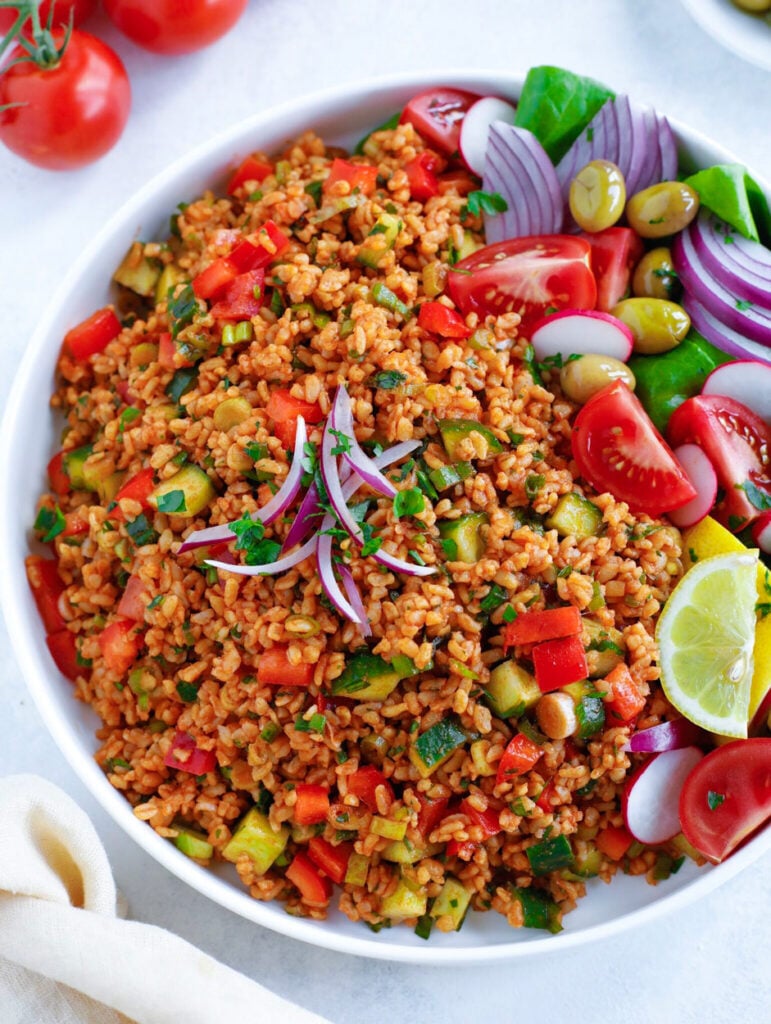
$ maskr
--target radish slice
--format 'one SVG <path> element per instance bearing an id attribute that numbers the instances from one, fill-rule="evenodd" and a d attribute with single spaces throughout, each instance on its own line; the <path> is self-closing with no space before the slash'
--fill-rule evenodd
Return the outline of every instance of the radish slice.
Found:
<path id="1" fill-rule="evenodd" d="M 732 398 L 749 408 L 767 423 L 771 424 L 771 365 L 755 360 L 742 360 L 724 364 L 714 370 L 707 378 L 702 390 L 703 394 Z"/>
<path id="2" fill-rule="evenodd" d="M 710 460 L 701 447 L 695 444 L 685 444 L 672 451 L 696 492 L 696 497 L 686 504 L 668 513 L 669 518 L 678 528 L 687 528 L 702 520 L 710 512 L 716 500 L 718 488 L 718 480 L 716 472 Z"/>
<path id="3" fill-rule="evenodd" d="M 589 310 L 566 310 L 544 317 L 533 329 L 531 339 L 536 358 L 540 361 L 559 355 L 566 358 L 572 355 L 584 355 L 593 354 L 609 356 L 624 362 L 628 360 L 633 350 L 634 338 L 630 328 L 617 318 L 607 313 Z"/>
<path id="4" fill-rule="evenodd" d="M 484 171 L 490 126 L 495 121 L 502 121 L 513 124 L 517 109 L 506 101 L 499 98 L 490 96 L 480 99 L 470 107 L 463 120 L 460 134 L 459 147 L 462 158 L 470 170 L 481 177 Z"/>
<path id="5" fill-rule="evenodd" d="M 696 744 L 704 737 L 703 730 L 687 719 L 682 717 L 669 721 L 663 722 L 655 726 L 635 732 L 631 736 L 629 742 L 622 748 L 625 752 L 644 753 L 655 753 L 679 749 Z"/>
<path id="6" fill-rule="evenodd" d="M 752 534 L 754 541 L 765 554 L 771 554 L 771 510 L 766 510 L 761 513 L 754 523 L 752 529 Z"/>
<path id="7" fill-rule="evenodd" d="M 636 840 L 646 845 L 655 845 L 668 841 L 681 831 L 681 827 L 678 810 L 680 793 L 687 777 L 704 756 L 701 750 L 692 746 L 657 754 L 639 768 L 628 781 L 622 797 L 622 811 L 627 829 Z"/>

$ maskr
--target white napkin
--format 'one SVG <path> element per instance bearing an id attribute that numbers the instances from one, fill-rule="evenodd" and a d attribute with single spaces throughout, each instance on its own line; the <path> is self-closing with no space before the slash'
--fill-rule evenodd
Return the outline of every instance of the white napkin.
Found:
<path id="1" fill-rule="evenodd" d="M 229 1021 L 292 1024 L 330 1024 L 325 1020 L 290 1003 L 161 928 L 116 917 L 116 890 L 106 853 L 88 817 L 65 793 L 40 777 L 21 775 L 0 779 L 0 1021 L 4 1024 L 218 1024 Z"/>

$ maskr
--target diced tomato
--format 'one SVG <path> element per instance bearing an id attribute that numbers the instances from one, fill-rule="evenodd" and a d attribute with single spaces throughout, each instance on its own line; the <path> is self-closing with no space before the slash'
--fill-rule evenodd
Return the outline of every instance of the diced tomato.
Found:
<path id="1" fill-rule="evenodd" d="M 257 674 L 258 682 L 263 685 L 272 685 L 284 687 L 307 687 L 312 683 L 314 674 L 314 665 L 306 663 L 294 664 L 288 660 L 288 648 L 283 646 L 277 646 L 263 652 L 259 659 Z"/>
<path id="2" fill-rule="evenodd" d="M 154 470 L 150 466 L 138 472 L 122 485 L 115 496 L 114 502 L 118 503 L 124 499 L 131 499 L 140 503 L 144 511 L 150 509 L 149 498 L 155 488 L 154 478 Z M 112 514 L 116 516 L 120 510 L 116 508 Z"/>
<path id="3" fill-rule="evenodd" d="M 126 405 L 132 404 L 134 400 L 134 396 L 127 379 L 121 379 L 115 383 L 115 391 Z"/>
<path id="4" fill-rule="evenodd" d="M 337 884 L 343 884 L 349 861 L 354 849 L 353 843 L 341 843 L 337 845 L 333 845 L 319 835 L 309 839 L 307 853 L 310 860 Z"/>
<path id="5" fill-rule="evenodd" d="M 260 183 L 273 172 L 274 168 L 270 163 L 261 160 L 250 154 L 241 164 L 232 175 L 227 186 L 227 194 L 232 195 L 244 184 L 252 181 Z"/>
<path id="6" fill-rule="evenodd" d="M 421 805 L 418 818 L 417 828 L 425 840 L 437 826 L 447 811 L 450 801 L 448 797 L 431 799 L 423 794 L 418 794 L 418 800 Z"/>
<path id="7" fill-rule="evenodd" d="M 327 787 L 315 784 L 303 783 L 297 783 L 295 790 L 297 799 L 294 809 L 294 817 L 296 822 L 301 825 L 312 825 L 326 820 L 330 807 L 329 791 Z"/>
<path id="8" fill-rule="evenodd" d="M 117 614 L 138 622 L 144 621 L 144 612 L 149 600 L 149 596 L 145 585 L 137 575 L 130 575 L 123 594 L 117 608 Z"/>
<path id="9" fill-rule="evenodd" d="M 528 611 L 521 614 L 513 621 L 507 624 L 504 631 L 504 652 L 512 646 L 535 643 L 578 634 L 582 628 L 580 611 L 572 605 L 553 609 Z"/>
<path id="10" fill-rule="evenodd" d="M 643 710 L 646 702 L 631 674 L 626 664 L 622 662 L 616 665 L 613 669 L 605 678 L 605 682 L 609 685 L 608 696 L 605 702 L 605 709 L 609 725 L 627 724 L 636 718 Z"/>
<path id="11" fill-rule="evenodd" d="M 241 269 L 255 269 L 267 266 L 284 253 L 291 241 L 282 230 L 271 220 L 266 220 L 259 230 L 257 240 L 258 258 L 249 266 Z"/>
<path id="12" fill-rule="evenodd" d="M 537 644 L 532 650 L 535 678 L 542 693 L 546 693 L 580 680 L 586 679 L 588 675 L 588 668 L 586 656 L 581 637 L 574 635 Z"/>
<path id="13" fill-rule="evenodd" d="M 480 811 L 473 807 L 467 798 L 461 801 L 459 809 L 468 817 L 471 823 L 482 829 L 486 838 L 492 837 L 503 831 L 499 821 L 499 811 L 489 807 L 484 811 Z"/>
<path id="14" fill-rule="evenodd" d="M 46 643 L 50 653 L 58 669 L 68 680 L 75 680 L 80 672 L 77 655 L 76 639 L 75 634 L 65 629 L 46 635 Z"/>
<path id="15" fill-rule="evenodd" d="M 462 339 L 469 337 L 472 332 L 467 326 L 462 316 L 457 312 L 439 302 L 429 301 L 420 305 L 418 316 L 418 324 L 424 330 L 437 334 L 443 338 Z"/>
<path id="16" fill-rule="evenodd" d="M 552 809 L 550 798 L 555 788 L 556 784 L 553 777 L 546 784 L 535 802 L 537 807 L 545 813 L 550 813 Z"/>
<path id="17" fill-rule="evenodd" d="M 322 191 L 325 195 L 329 193 L 333 185 L 341 181 L 347 182 L 351 192 L 356 188 L 365 195 L 369 195 L 375 190 L 378 172 L 376 167 L 368 165 L 354 164 L 339 158 L 335 158 L 332 163 L 329 175 L 325 180 L 322 187 Z"/>
<path id="18" fill-rule="evenodd" d="M 111 673 L 120 677 L 125 675 L 136 660 L 143 642 L 142 637 L 136 631 L 137 625 L 135 621 L 127 619 L 118 619 L 109 624 L 99 635 L 98 642 L 105 664 Z"/>
<path id="19" fill-rule="evenodd" d="M 185 732 L 177 731 L 174 736 L 170 747 L 164 758 L 164 764 L 173 769 L 187 772 L 196 776 L 204 775 L 216 769 L 218 763 L 214 751 L 206 751 L 199 749 L 194 738 Z"/>
<path id="20" fill-rule="evenodd" d="M 207 300 L 216 296 L 225 289 L 230 282 L 238 275 L 239 270 L 227 257 L 222 257 L 215 260 L 195 277 L 192 282 L 193 291 L 197 298 Z"/>
<path id="21" fill-rule="evenodd" d="M 478 844 L 471 841 L 461 841 L 453 839 L 447 843 L 446 850 L 447 855 L 451 857 L 456 856 L 460 859 L 466 861 L 470 861 L 473 857 Z"/>
<path id="22" fill-rule="evenodd" d="M 452 155 L 458 151 L 461 126 L 464 117 L 469 108 L 481 97 L 477 94 L 457 89 L 439 87 L 413 97 L 406 105 L 400 119 L 400 123 L 411 123 L 426 141 L 445 154 Z"/>
<path id="23" fill-rule="evenodd" d="M 443 195 L 449 192 L 454 192 L 461 196 L 465 196 L 479 187 L 479 184 L 466 169 L 455 168 L 438 175 L 438 186 L 439 194 Z"/>
<path id="24" fill-rule="evenodd" d="M 65 527 L 60 536 L 64 538 L 76 536 L 89 532 L 90 529 L 87 517 L 87 511 L 78 509 L 65 514 Z"/>
<path id="25" fill-rule="evenodd" d="M 583 233 L 581 237 L 585 238 L 591 246 L 592 251 L 591 262 L 593 272 L 597 282 L 597 310 L 608 312 L 628 293 L 632 271 L 643 255 L 644 247 L 640 238 L 632 229 L 625 227 L 612 227 L 597 233 Z"/>
<path id="26" fill-rule="evenodd" d="M 169 332 L 162 332 L 158 338 L 158 364 L 164 369 L 173 371 L 179 368 L 192 366 L 193 362 L 180 353 Z"/>
<path id="27" fill-rule="evenodd" d="M 112 309 L 108 307 L 97 311 L 88 318 L 68 331 L 63 342 L 64 347 L 75 360 L 83 361 L 95 354 L 102 352 L 106 347 L 121 331 L 121 325 Z"/>
<path id="28" fill-rule="evenodd" d="M 229 283 L 222 298 L 210 310 L 211 316 L 217 320 L 247 320 L 258 315 L 262 306 L 262 299 L 264 280 L 264 269 L 255 269 L 239 275 Z"/>
<path id="29" fill-rule="evenodd" d="M 330 879 L 320 875 L 313 863 L 304 853 L 298 851 L 286 871 L 286 878 L 299 890 L 302 897 L 308 903 L 322 905 L 328 903 L 333 893 L 333 886 Z"/>
<path id="30" fill-rule="evenodd" d="M 440 158 L 432 152 L 427 150 L 405 164 L 404 169 L 408 179 L 411 197 L 420 202 L 425 202 L 432 197 L 439 194 L 439 181 L 436 173 L 440 166 Z"/>
<path id="31" fill-rule="evenodd" d="M 522 733 L 517 733 L 509 742 L 498 765 L 496 780 L 496 786 L 512 781 L 514 777 L 518 776 L 532 769 L 543 754 L 543 748 Z"/>
<path id="32" fill-rule="evenodd" d="M 297 424 L 297 418 L 302 415 L 306 423 L 313 424 L 319 423 L 324 416 L 320 406 L 292 396 L 288 389 L 277 389 L 271 393 L 266 409 L 267 414 L 274 422 L 273 432 L 287 449 L 293 449 L 295 440 Z"/>
<path id="33" fill-rule="evenodd" d="M 354 795 L 372 811 L 377 813 L 378 809 L 376 795 L 377 786 L 384 786 L 386 804 L 389 809 L 394 797 L 392 787 L 381 771 L 373 766 L 369 765 L 362 767 L 347 777 L 347 787 L 350 794 Z"/>
<path id="34" fill-rule="evenodd" d="M 47 634 L 63 630 L 66 625 L 65 621 L 59 610 L 59 600 L 65 589 L 65 585 L 58 574 L 58 562 L 38 556 L 28 556 L 25 560 L 27 576 L 37 608 Z"/>
<path id="35" fill-rule="evenodd" d="M 64 451 L 60 451 L 54 455 L 48 464 L 47 471 L 51 488 L 56 495 L 60 496 L 64 496 L 72 491 L 69 477 L 64 468 Z"/>
<path id="36" fill-rule="evenodd" d="M 616 827 L 610 826 L 600 831 L 595 840 L 595 844 L 603 854 L 611 860 L 618 861 L 622 859 L 632 845 L 634 840 L 630 833 L 623 827 Z"/>

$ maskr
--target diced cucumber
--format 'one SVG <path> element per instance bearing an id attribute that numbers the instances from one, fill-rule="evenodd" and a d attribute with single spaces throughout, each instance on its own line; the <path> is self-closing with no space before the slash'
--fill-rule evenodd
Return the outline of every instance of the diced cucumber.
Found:
<path id="1" fill-rule="evenodd" d="M 348 863 L 344 883 L 356 886 L 362 886 L 366 884 L 370 864 L 369 857 L 353 852 L 350 857 Z"/>
<path id="2" fill-rule="evenodd" d="M 403 224 L 399 218 L 388 213 L 383 213 L 378 218 L 370 232 L 365 243 L 361 245 L 356 258 L 358 262 L 368 267 L 376 269 L 385 254 L 392 249 L 401 230 Z"/>
<path id="3" fill-rule="evenodd" d="M 196 465 L 186 465 L 175 474 L 157 486 L 148 499 L 149 504 L 160 511 L 186 518 L 192 518 L 206 508 L 216 495 L 215 489 L 208 475 Z"/>
<path id="4" fill-rule="evenodd" d="M 225 432 L 242 423 L 252 415 L 252 407 L 248 400 L 239 396 L 226 399 L 218 405 L 213 414 L 213 421 L 216 429 Z"/>
<path id="5" fill-rule="evenodd" d="M 452 876 L 448 876 L 441 890 L 436 898 L 430 911 L 430 916 L 435 919 L 448 915 L 453 921 L 453 930 L 458 931 L 462 924 L 471 899 L 472 894 L 459 880 Z"/>
<path id="6" fill-rule="evenodd" d="M 488 704 L 498 718 L 520 717 L 528 709 L 536 704 L 542 695 L 534 676 L 512 659 L 501 664 L 491 671 L 490 679 L 485 689 Z"/>
<path id="7" fill-rule="evenodd" d="M 214 848 L 206 839 L 204 835 L 193 830 L 179 829 L 178 834 L 174 839 L 174 843 L 177 848 L 187 856 L 193 859 L 208 861 L 213 856 Z"/>
<path id="8" fill-rule="evenodd" d="M 156 285 L 155 292 L 155 302 L 159 303 L 167 300 L 169 291 L 178 284 L 186 280 L 185 276 L 181 269 L 172 264 L 167 264 L 161 272 Z"/>
<path id="9" fill-rule="evenodd" d="M 267 871 L 284 850 L 290 835 L 290 830 L 283 825 L 278 832 L 274 831 L 267 816 L 262 813 L 254 806 L 247 813 L 238 825 L 229 842 L 222 851 L 222 857 L 232 862 L 236 862 L 241 854 L 248 855 L 253 864 L 256 873 L 261 876 Z"/>
<path id="10" fill-rule="evenodd" d="M 549 529 L 556 529 L 560 536 L 574 536 L 579 540 L 596 536 L 602 523 L 602 514 L 599 508 L 586 498 L 576 493 L 569 493 L 560 497 L 551 515 L 546 519 L 545 524 Z"/>
<path id="11" fill-rule="evenodd" d="M 413 864 L 426 857 L 432 856 L 441 850 L 441 844 L 429 844 L 425 846 L 416 844 L 405 838 L 405 839 L 390 842 L 381 853 L 382 858 L 392 862 L 404 864 Z"/>
<path id="12" fill-rule="evenodd" d="M 399 841 L 403 840 L 406 834 L 407 826 L 407 821 L 396 821 L 386 818 L 378 816 L 373 816 L 370 825 L 370 831 L 375 834 L 393 841 Z"/>
<path id="13" fill-rule="evenodd" d="M 478 740 L 471 743 L 470 751 L 475 770 L 479 776 L 488 776 L 496 774 L 496 768 L 490 764 L 485 756 L 489 743 L 484 740 Z"/>
<path id="14" fill-rule="evenodd" d="M 585 739 L 595 735 L 604 729 L 605 722 L 605 715 L 603 699 L 598 695 L 593 693 L 584 695 L 576 706 L 576 715 L 579 725 L 577 736 L 581 739 Z"/>
<path id="15" fill-rule="evenodd" d="M 91 489 L 86 483 L 84 475 L 84 465 L 86 460 L 91 454 L 93 449 L 92 445 L 85 445 L 80 447 L 66 452 L 63 458 L 63 468 L 69 479 L 73 490 L 87 490 Z"/>
<path id="16" fill-rule="evenodd" d="M 84 487 L 88 491 L 98 492 L 106 480 L 114 474 L 114 462 L 110 459 L 106 459 L 97 455 L 88 457 L 83 464 L 81 470 Z"/>
<path id="17" fill-rule="evenodd" d="M 502 452 L 503 446 L 491 429 L 474 420 L 466 419 L 444 419 L 437 422 L 445 449 L 450 459 L 456 462 L 463 460 L 458 450 L 461 443 L 472 433 L 478 433 L 486 442 L 487 448 L 485 457 Z"/>
<path id="18" fill-rule="evenodd" d="M 146 709 L 149 705 L 149 695 L 155 689 L 156 681 L 150 672 L 140 668 L 132 670 L 129 674 L 128 681 L 130 690 L 136 695 L 138 699 L 137 703 L 140 709 Z"/>
<path id="19" fill-rule="evenodd" d="M 560 907 L 542 891 L 531 888 L 519 888 L 511 887 L 512 897 L 519 901 L 523 914 L 523 927 L 545 929 L 555 935 L 562 930 Z"/>
<path id="20" fill-rule="evenodd" d="M 384 917 L 394 920 L 398 920 L 406 918 L 419 917 L 426 913 L 427 905 L 427 896 L 424 890 L 420 889 L 415 890 L 408 885 L 405 880 L 401 879 L 393 893 L 384 898 L 381 905 L 380 912 Z"/>
<path id="21" fill-rule="evenodd" d="M 405 675 L 399 670 L 404 667 L 400 664 L 398 668 L 376 655 L 362 652 L 354 655 L 350 658 L 343 672 L 332 684 L 332 693 L 350 695 L 362 700 L 382 701 L 386 699 Z"/>
<path id="22" fill-rule="evenodd" d="M 442 546 L 448 561 L 458 561 L 470 564 L 477 562 L 485 552 L 485 544 L 480 532 L 480 528 L 489 522 L 488 516 L 482 512 L 463 515 L 456 519 L 439 522 L 439 532 L 442 539 Z"/>
<path id="23" fill-rule="evenodd" d="M 310 303 L 305 302 L 292 305 L 291 309 L 293 313 L 297 314 L 296 319 L 302 319 L 306 318 L 310 319 L 316 329 L 321 331 L 330 321 L 330 315 L 317 309 Z"/>
<path id="24" fill-rule="evenodd" d="M 582 637 L 584 646 L 586 650 L 589 669 L 589 677 L 597 679 L 603 678 L 611 672 L 614 667 L 624 660 L 626 647 L 622 632 L 612 627 L 607 628 L 588 618 L 582 618 Z"/>
<path id="25" fill-rule="evenodd" d="M 449 716 L 436 723 L 419 736 L 409 748 L 409 758 L 423 778 L 427 778 L 459 748 L 468 740 L 467 734 L 454 716 Z"/>
<path id="26" fill-rule="evenodd" d="M 464 230 L 463 241 L 457 252 L 457 261 L 459 262 L 472 254 L 482 248 L 482 244 L 475 239 L 473 233 L 468 230 Z"/>
<path id="27" fill-rule="evenodd" d="M 574 863 L 572 870 L 579 878 L 583 879 L 598 876 L 602 863 L 602 855 L 599 849 L 593 843 L 585 843 L 580 851 L 575 854 Z"/>
<path id="28" fill-rule="evenodd" d="M 97 486 L 97 493 L 102 504 L 109 504 L 115 497 L 125 479 L 125 473 L 121 472 L 114 472 L 101 481 Z"/>
<path id="29" fill-rule="evenodd" d="M 161 275 L 161 269 L 158 263 L 150 260 L 144 256 L 144 247 L 141 242 L 134 242 L 113 275 L 113 280 L 117 283 L 144 297 L 149 297 L 153 295 L 158 281 Z"/>
<path id="30" fill-rule="evenodd" d="M 430 671 L 433 667 L 433 660 L 428 664 L 424 670 L 418 669 L 413 661 L 408 656 L 401 654 L 396 654 L 391 661 L 391 665 L 395 671 L 397 671 L 402 679 L 411 677 L 420 674 L 421 671 Z"/>
<path id="31" fill-rule="evenodd" d="M 560 835 L 553 838 L 544 840 L 525 850 L 534 876 L 541 876 L 551 872 L 567 868 L 572 868 L 574 861 L 574 855 L 569 841 L 565 835 Z"/>
<path id="32" fill-rule="evenodd" d="M 702 863 L 704 859 L 686 838 L 682 833 L 678 833 L 671 841 L 672 844 L 680 854 L 685 855 L 697 863 Z"/>
<path id="33" fill-rule="evenodd" d="M 475 470 L 472 464 L 468 462 L 461 462 L 451 465 L 445 465 L 437 467 L 429 472 L 428 477 L 436 491 L 439 492 L 449 489 L 474 474 Z"/>
<path id="34" fill-rule="evenodd" d="M 129 355 L 129 363 L 132 368 L 149 366 L 151 363 L 156 362 L 158 358 L 159 346 L 155 343 L 145 341 L 133 346 Z"/>

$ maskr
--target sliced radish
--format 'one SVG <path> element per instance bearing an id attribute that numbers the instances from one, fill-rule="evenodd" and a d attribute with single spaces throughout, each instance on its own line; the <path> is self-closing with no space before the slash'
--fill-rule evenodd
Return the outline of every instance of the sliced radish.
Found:
<path id="1" fill-rule="evenodd" d="M 675 449 L 673 453 L 697 493 L 695 498 L 686 504 L 668 513 L 668 517 L 678 528 L 687 528 L 697 523 L 707 516 L 714 505 L 717 497 L 718 481 L 716 472 L 710 460 L 701 447 L 695 444 L 684 444 Z"/>
<path id="2" fill-rule="evenodd" d="M 766 510 L 761 513 L 755 521 L 752 527 L 752 534 L 754 541 L 765 554 L 771 554 L 771 510 Z"/>
<path id="3" fill-rule="evenodd" d="M 702 393 L 732 398 L 749 408 L 771 425 L 771 365 L 756 360 L 740 360 L 735 362 L 725 363 L 713 370 L 705 382 Z"/>
<path id="4" fill-rule="evenodd" d="M 463 120 L 460 134 L 459 147 L 462 158 L 470 170 L 481 177 L 484 171 L 490 125 L 495 121 L 502 121 L 510 124 L 514 123 L 516 108 L 508 102 L 497 97 L 488 96 L 479 100 L 470 107 Z"/>
<path id="5" fill-rule="evenodd" d="M 613 357 L 623 362 L 627 361 L 632 353 L 634 338 L 629 326 L 608 313 L 592 310 L 565 310 L 545 317 L 532 329 L 531 340 L 536 357 L 539 361 L 559 355 L 566 358 L 572 355 L 584 355 L 593 354 Z"/>
<path id="6" fill-rule="evenodd" d="M 654 845 L 668 841 L 681 831 L 681 827 L 678 810 L 680 793 L 687 777 L 704 756 L 699 748 L 691 746 L 657 754 L 641 766 L 627 782 L 622 799 L 622 810 L 626 826 L 636 840 L 646 845 Z"/>

